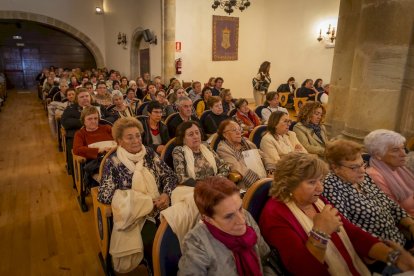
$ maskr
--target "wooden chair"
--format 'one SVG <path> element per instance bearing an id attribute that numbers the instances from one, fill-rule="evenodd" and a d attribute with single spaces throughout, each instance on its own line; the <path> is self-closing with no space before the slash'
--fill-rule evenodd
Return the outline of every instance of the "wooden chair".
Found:
<path id="1" fill-rule="evenodd" d="M 234 109 L 229 110 L 227 114 L 229 117 L 234 117 L 232 116 L 236 115 L 237 111 L 237 108 L 232 108 Z"/>
<path id="2" fill-rule="evenodd" d="M 93 187 L 91 190 L 92 199 L 94 212 L 95 222 L 96 235 L 98 239 L 98 243 L 100 251 L 98 255 L 103 269 L 106 275 L 115 275 L 112 264 L 112 260 L 109 253 L 110 241 L 111 234 L 113 226 L 112 212 L 111 205 L 102 203 L 98 201 L 98 187 Z M 105 162 L 111 153 L 112 154 L 116 149 L 115 147 L 105 155 L 101 162 L 99 172 L 99 182 L 101 182 L 103 171 L 103 169 Z"/>
<path id="3" fill-rule="evenodd" d="M 181 256 L 180 244 L 177 237 L 174 233 L 171 228 L 168 224 L 166 220 L 161 220 L 161 223 L 157 230 L 154 241 L 152 253 L 153 257 L 153 268 L 154 276 L 162 276 L 177 275 L 178 269 L 178 263 Z"/>
<path id="4" fill-rule="evenodd" d="M 189 82 L 182 81 L 182 87 L 185 89 L 189 87 L 191 87 L 193 81 Z"/>
<path id="5" fill-rule="evenodd" d="M 243 198 L 242 207 L 250 213 L 257 223 L 259 223 L 260 216 L 262 211 L 270 197 L 269 192 L 273 179 L 271 178 L 265 178 L 257 181 L 248 189 Z M 291 275 L 286 269 L 276 248 L 271 247 L 272 252 L 271 257 L 274 258 L 273 265 L 275 265 L 276 273 L 278 275 L 284 276 L 285 275 Z"/>
<path id="6" fill-rule="evenodd" d="M 165 120 L 164 123 L 166 123 L 164 124 L 168 126 L 169 122 L 174 118 L 177 116 L 180 116 L 178 115 L 179 113 L 177 112 L 175 113 L 173 113 L 168 116 Z"/>
<path id="7" fill-rule="evenodd" d="M 254 110 L 254 111 L 258 117 L 262 120 L 262 112 L 263 108 L 267 108 L 263 105 L 261 105 L 257 106 Z"/>
<path id="8" fill-rule="evenodd" d="M 290 93 L 291 92 L 280 92 L 278 93 L 279 97 L 279 102 L 280 106 L 285 107 L 287 104 Z"/>
<path id="9" fill-rule="evenodd" d="M 60 128 L 61 137 L 62 149 L 64 154 L 65 160 L 65 164 L 69 163 L 68 162 L 67 154 L 66 137 L 66 131 L 62 125 Z M 69 170 L 68 165 L 66 165 L 67 172 Z"/>
<path id="10" fill-rule="evenodd" d="M 299 114 L 299 110 L 305 105 L 308 100 L 308 98 L 307 97 L 303 97 L 299 98 L 295 97 L 294 100 L 294 108 L 297 115 Z"/>
<path id="11" fill-rule="evenodd" d="M 77 199 L 79 204 L 82 211 L 83 212 L 87 212 L 88 210 L 85 199 L 86 195 L 86 188 L 84 184 L 83 178 L 84 172 L 84 166 L 86 162 L 86 158 L 79 156 L 74 154 L 72 149 L 73 167 L 73 173 L 75 186 L 78 194 Z"/>
<path id="12" fill-rule="evenodd" d="M 249 140 L 255 144 L 258 149 L 260 148 L 260 143 L 262 138 L 264 134 L 267 129 L 267 125 L 260 125 L 256 127 L 252 130 L 252 131 L 249 136 Z"/>
<path id="13" fill-rule="evenodd" d="M 135 115 L 143 115 L 144 108 L 150 103 L 148 102 L 144 102 L 139 106 L 137 107 L 135 111 Z"/>
<path id="14" fill-rule="evenodd" d="M 411 138 L 407 140 L 407 143 L 406 148 L 410 151 L 414 151 L 414 137 L 411 137 Z"/>
<path id="15" fill-rule="evenodd" d="M 250 213 L 257 223 L 259 222 L 260 215 L 266 203 L 269 198 L 269 192 L 272 182 L 272 178 L 265 178 L 257 181 L 249 188 L 243 198 L 243 208 L 247 210 Z"/>
<path id="16" fill-rule="evenodd" d="M 160 155 L 161 160 L 163 160 L 168 166 L 174 170 L 173 160 L 172 153 L 176 145 L 175 143 L 176 137 L 174 137 L 168 141 Z"/>
<path id="17" fill-rule="evenodd" d="M 61 152 L 63 151 L 62 142 L 61 124 L 61 115 L 59 114 L 60 115 L 55 115 L 55 121 L 57 133 L 58 144 L 58 148 L 59 152 Z"/>

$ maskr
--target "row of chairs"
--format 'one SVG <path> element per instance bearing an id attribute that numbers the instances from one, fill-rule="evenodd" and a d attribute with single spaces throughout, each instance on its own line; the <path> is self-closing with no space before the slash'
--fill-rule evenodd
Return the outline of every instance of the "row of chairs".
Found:
<path id="1" fill-rule="evenodd" d="M 178 270 L 178 262 L 181 256 L 180 246 L 178 239 L 166 221 L 162 220 L 160 225 L 157 230 L 153 246 L 153 271 L 155 276 L 163 276 L 176 275 Z M 111 257 L 109 253 L 109 249 L 111 233 L 113 226 L 112 213 L 111 206 L 98 201 L 98 187 L 94 187 L 91 191 L 92 196 L 95 220 L 95 228 L 100 250 L 98 254 L 101 263 L 106 275 L 114 275 Z M 258 181 L 252 185 L 243 197 L 243 207 L 251 213 L 254 219 L 258 222 L 262 210 L 268 198 L 268 192 L 273 179 L 267 178 Z M 108 152 L 104 158 L 100 168 L 99 179 L 102 178 L 103 165 L 105 160 L 112 152 Z"/>

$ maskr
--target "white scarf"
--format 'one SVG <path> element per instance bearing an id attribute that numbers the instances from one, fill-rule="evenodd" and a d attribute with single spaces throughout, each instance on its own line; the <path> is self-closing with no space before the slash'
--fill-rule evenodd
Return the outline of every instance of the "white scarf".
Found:
<path id="1" fill-rule="evenodd" d="M 328 270 L 330 275 L 337 276 L 352 275 L 345 261 L 333 242 L 329 240 L 325 254 L 325 261 L 328 265 Z M 348 252 L 352 260 L 354 266 L 360 275 L 372 275 L 359 257 L 355 251 L 353 246 L 344 228 L 341 225 L 338 235 Z M 301 225 L 306 233 L 309 234 L 313 227 L 313 220 L 308 217 L 294 202 L 290 201 L 291 202 L 286 203 L 287 206 Z M 318 199 L 315 204 L 319 211 L 323 209 L 325 205 L 322 200 Z"/>
<path id="2" fill-rule="evenodd" d="M 144 162 L 144 157 L 146 154 L 146 149 L 143 145 L 141 151 L 135 154 L 130 153 L 120 146 L 118 146 L 117 151 L 117 156 L 122 163 L 131 171 L 133 172 L 132 183 L 131 189 L 150 195 L 154 199 L 160 196 L 156 182 L 155 178 L 151 172 L 147 168 L 143 166 Z"/>
<path id="3" fill-rule="evenodd" d="M 187 166 L 187 172 L 189 177 L 195 179 L 196 179 L 195 170 L 195 160 L 193 151 L 187 146 L 185 144 L 183 147 L 184 152 L 184 156 Z M 213 169 L 216 176 L 217 172 L 217 167 L 214 155 L 205 145 L 201 144 L 200 146 L 200 150 L 202 154 L 206 159 Z"/>

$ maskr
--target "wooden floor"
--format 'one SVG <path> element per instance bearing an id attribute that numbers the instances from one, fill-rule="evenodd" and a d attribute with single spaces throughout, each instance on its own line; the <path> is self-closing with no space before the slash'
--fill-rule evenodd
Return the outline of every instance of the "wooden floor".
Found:
<path id="1" fill-rule="evenodd" d="M 81 212 L 76 200 L 76 193 L 72 186 L 72 178 L 66 174 L 63 153 L 58 152 L 56 139 L 51 136 L 45 113 L 35 92 L 25 93 L 12 91 L 0 113 L 0 275 L 104 275 L 97 256 L 98 246 L 94 228 L 93 209 L 86 213 Z M 91 207 L 91 200 L 87 202 Z"/>

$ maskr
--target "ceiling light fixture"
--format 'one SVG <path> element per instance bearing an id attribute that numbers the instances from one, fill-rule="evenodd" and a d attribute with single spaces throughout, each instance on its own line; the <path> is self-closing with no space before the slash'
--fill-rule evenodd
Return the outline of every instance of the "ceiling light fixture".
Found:
<path id="1" fill-rule="evenodd" d="M 234 12 L 234 9 L 232 8 L 238 8 L 241 12 L 248 8 L 251 4 L 249 1 L 250 0 L 214 0 L 213 3 L 212 7 L 215 11 L 218 7 L 225 9 L 223 10 L 230 15 L 230 14 Z"/>
<path id="2" fill-rule="evenodd" d="M 14 35 L 13 38 L 13 39 L 17 40 L 21 40 L 22 38 L 22 37 L 18 35 Z"/>

